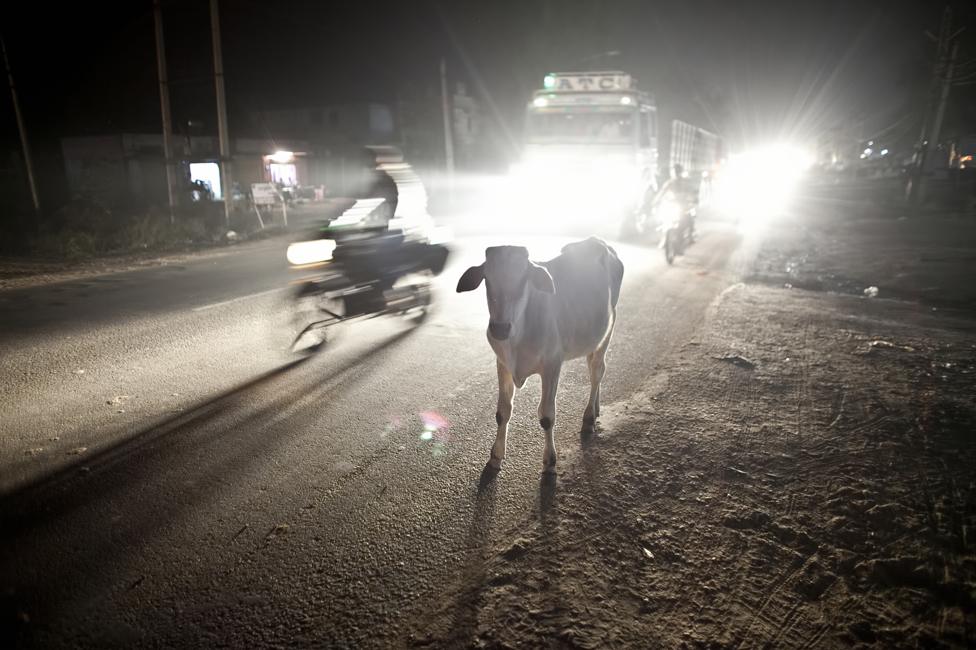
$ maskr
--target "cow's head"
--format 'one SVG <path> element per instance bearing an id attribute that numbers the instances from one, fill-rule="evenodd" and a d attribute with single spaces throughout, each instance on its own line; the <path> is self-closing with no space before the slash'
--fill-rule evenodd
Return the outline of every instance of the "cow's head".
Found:
<path id="1" fill-rule="evenodd" d="M 461 276 L 457 286 L 457 292 L 473 291 L 485 280 L 489 311 L 489 333 L 495 340 L 506 340 L 511 334 L 512 324 L 521 318 L 530 290 L 536 290 L 551 294 L 555 293 L 554 281 L 546 268 L 529 261 L 527 248 L 518 246 L 498 246 L 487 248 L 485 252 L 486 259 L 483 264 L 471 267 Z"/>

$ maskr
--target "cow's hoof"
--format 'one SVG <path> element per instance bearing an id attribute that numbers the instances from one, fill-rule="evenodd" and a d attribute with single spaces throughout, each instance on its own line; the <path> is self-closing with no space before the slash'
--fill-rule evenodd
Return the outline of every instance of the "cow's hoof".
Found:
<path id="1" fill-rule="evenodd" d="M 586 435 L 591 435 L 595 433 L 595 418 L 589 417 L 590 418 L 584 417 L 581 429 L 581 434 Z"/>
<path id="2" fill-rule="evenodd" d="M 486 469 L 491 468 L 497 472 L 501 469 L 502 459 L 495 457 L 493 454 L 489 459 L 486 465 Z"/>

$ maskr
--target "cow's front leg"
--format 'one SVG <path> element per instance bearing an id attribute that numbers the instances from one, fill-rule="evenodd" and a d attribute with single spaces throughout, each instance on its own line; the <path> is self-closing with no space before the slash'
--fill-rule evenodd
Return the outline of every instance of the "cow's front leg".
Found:
<path id="1" fill-rule="evenodd" d="M 543 460 L 543 472 L 555 473 L 556 453 L 554 442 L 555 408 L 555 400 L 561 368 L 561 363 L 556 363 L 546 367 L 542 373 L 542 392 L 539 409 L 540 426 L 544 429 L 545 445 Z"/>
<path id="2" fill-rule="evenodd" d="M 497 434 L 488 463 L 494 469 L 499 469 L 505 454 L 508 426 L 512 412 L 515 387 L 512 375 L 500 360 L 496 360 L 499 393 L 496 411 Z"/>

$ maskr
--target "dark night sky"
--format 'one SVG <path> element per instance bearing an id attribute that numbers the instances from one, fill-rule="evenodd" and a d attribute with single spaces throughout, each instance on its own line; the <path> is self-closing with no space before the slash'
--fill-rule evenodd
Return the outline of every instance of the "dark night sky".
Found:
<path id="1" fill-rule="evenodd" d="M 397 94 L 421 93 L 437 88 L 437 59 L 446 56 L 453 75 L 483 97 L 497 119 L 495 133 L 516 135 L 524 102 L 545 71 L 582 67 L 588 57 L 614 49 L 623 52 L 607 66 L 631 70 L 657 95 L 659 104 L 734 138 L 763 135 L 809 135 L 838 123 L 864 120 L 867 132 L 896 120 L 917 94 L 916 79 L 927 74 L 932 45 L 922 35 L 923 29 L 937 29 L 941 5 L 922 1 L 710 2 L 543 1 L 501 2 L 343 2 L 223 0 L 221 5 L 228 98 L 234 130 L 248 109 L 368 99 L 389 100 Z M 72 3 L 56 9 L 46 3 L 6 3 L 2 26 L 32 138 L 51 147 L 62 134 L 111 132 L 123 129 L 158 130 L 159 120 L 151 0 L 112 3 Z M 214 118 L 208 9 L 206 0 L 163 0 L 175 120 L 198 119 L 212 129 Z M 0 135 L 16 147 L 16 132 L 7 91 L 0 101 Z"/>

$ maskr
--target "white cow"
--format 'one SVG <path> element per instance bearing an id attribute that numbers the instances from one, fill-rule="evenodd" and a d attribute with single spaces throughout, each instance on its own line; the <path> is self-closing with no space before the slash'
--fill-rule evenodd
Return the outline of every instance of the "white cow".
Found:
<path id="1" fill-rule="evenodd" d="M 555 421 L 555 399 L 562 362 L 586 355 L 591 383 L 590 397 L 583 416 L 583 432 L 592 432 L 599 413 L 599 391 L 605 368 L 605 357 L 616 319 L 616 307 L 624 269 L 614 250 L 600 239 L 591 238 L 565 246 L 558 257 L 540 264 L 529 261 L 527 248 L 516 246 L 487 247 L 483 264 L 469 268 L 458 281 L 457 292 L 472 291 L 485 281 L 489 311 L 488 342 L 496 353 L 499 393 L 496 417 L 497 435 L 488 464 L 491 469 L 499 469 L 505 454 L 507 432 L 516 387 L 521 388 L 528 376 L 541 374 L 542 393 L 539 409 L 540 424 L 545 432 L 543 472 L 554 472 L 556 460 L 553 432 Z"/>

